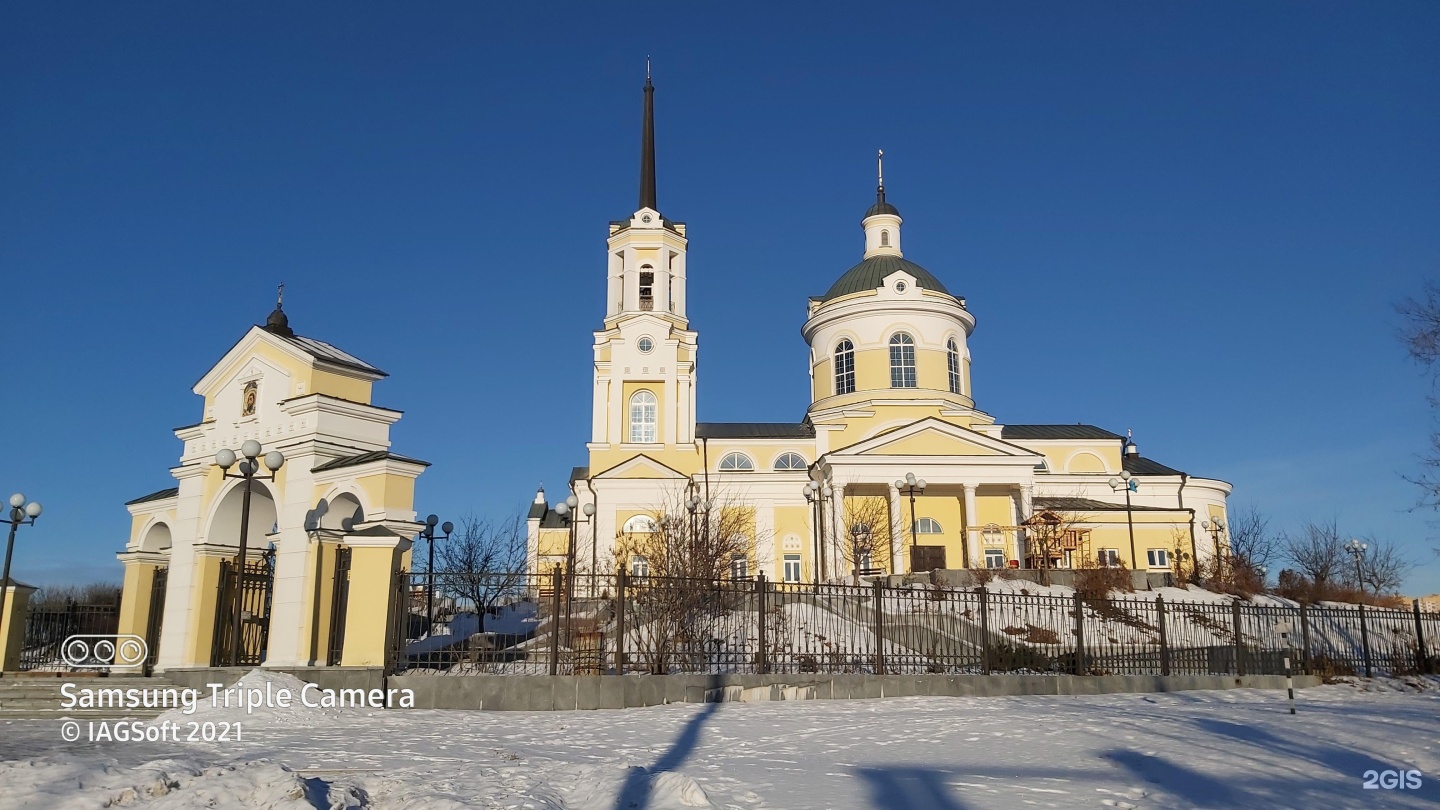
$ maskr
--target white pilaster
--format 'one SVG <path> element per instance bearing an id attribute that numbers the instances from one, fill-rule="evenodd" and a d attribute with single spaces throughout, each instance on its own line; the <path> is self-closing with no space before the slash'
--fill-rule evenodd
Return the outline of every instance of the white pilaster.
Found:
<path id="1" fill-rule="evenodd" d="M 966 534 L 966 546 L 968 554 L 967 566 L 971 568 L 983 567 L 984 562 L 981 533 L 979 529 L 976 494 L 976 488 L 974 484 L 962 484 L 964 504 L 964 522 Z"/>
<path id="2" fill-rule="evenodd" d="M 889 514 L 891 526 L 891 557 L 892 563 L 890 573 L 905 573 L 907 569 L 905 549 L 905 541 L 900 493 L 899 489 L 891 484 L 887 484 L 889 508 Z"/>

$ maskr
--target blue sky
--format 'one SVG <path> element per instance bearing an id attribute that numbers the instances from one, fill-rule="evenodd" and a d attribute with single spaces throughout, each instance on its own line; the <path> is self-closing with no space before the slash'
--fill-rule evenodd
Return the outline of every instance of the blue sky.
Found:
<path id="1" fill-rule="evenodd" d="M 0 268 L 6 291 L 0 338 L 9 367 L 0 390 L 0 490 L 21 489 L 48 507 L 38 526 L 20 530 L 15 576 L 44 584 L 112 576 L 129 525 L 123 501 L 166 486 L 180 448 L 170 431 L 201 416 L 191 385 L 272 305 L 275 283 L 285 281 L 291 325 L 388 369 L 375 401 L 407 412 L 393 432 L 395 450 L 434 462 L 420 482 L 418 509 L 448 516 L 519 509 L 542 482 L 557 492 L 571 466 L 586 462 L 592 332 L 603 314 L 605 225 L 635 207 L 643 58 L 654 55 L 661 211 L 690 224 L 690 315 L 701 336 L 700 419 L 798 421 L 806 405 L 804 304 L 861 257 L 860 215 L 873 199 L 874 149 L 886 149 L 889 197 L 905 215 L 905 252 L 966 297 L 979 322 L 971 344 L 977 404 L 1004 422 L 1087 422 L 1135 434 L 1143 453 L 1177 468 L 1234 482 L 1233 504 L 1260 506 L 1278 529 L 1333 516 L 1347 533 L 1396 538 L 1421 561 L 1408 589 L 1440 591 L 1433 513 L 1411 511 L 1419 494 L 1407 482 L 1432 426 L 1425 381 L 1398 346 L 1393 305 L 1438 272 L 1440 192 L 1440 6 L 1432 3 L 1048 3 L 879 5 L 346 3 L 254 4 L 10 2 L 0 12 Z"/>

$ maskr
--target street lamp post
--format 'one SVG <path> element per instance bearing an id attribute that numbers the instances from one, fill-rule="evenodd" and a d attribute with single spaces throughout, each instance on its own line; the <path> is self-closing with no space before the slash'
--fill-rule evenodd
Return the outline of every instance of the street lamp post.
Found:
<path id="1" fill-rule="evenodd" d="M 825 551 L 823 524 L 823 504 L 829 491 L 820 481 L 812 480 L 807 483 L 803 489 L 804 496 L 811 507 L 813 518 L 813 541 L 815 565 L 813 578 L 816 585 L 820 584 L 827 572 L 827 563 Z"/>
<path id="2" fill-rule="evenodd" d="M 926 486 L 925 480 L 917 478 L 913 473 L 907 473 L 904 479 L 895 481 L 894 485 L 897 490 L 903 490 L 908 492 L 911 515 L 910 527 L 912 540 L 911 569 L 914 570 L 914 549 L 918 546 L 916 510 L 916 493 L 923 493 Z"/>
<path id="3" fill-rule="evenodd" d="M 1365 593 L 1365 588 L 1362 571 L 1362 560 L 1368 548 L 1368 544 L 1352 538 L 1343 546 L 1344 550 L 1352 556 L 1355 567 L 1357 584 L 1361 591 L 1362 597 Z"/>
<path id="4" fill-rule="evenodd" d="M 566 521 L 568 530 L 567 567 L 567 599 L 574 599 L 574 574 L 578 552 L 577 545 L 577 525 L 578 521 L 575 511 L 579 505 L 579 501 L 576 495 L 571 494 L 563 501 L 555 506 L 555 512 Z M 594 515 L 595 509 L 593 504 L 586 503 L 581 511 L 588 518 Z M 593 592 L 593 570 L 595 562 L 592 558 L 592 575 L 591 579 Z"/>
<path id="5" fill-rule="evenodd" d="M 1133 478 L 1129 471 L 1122 470 L 1118 478 L 1111 478 L 1108 482 L 1113 491 L 1124 490 L 1126 503 L 1126 512 L 1132 570 L 1139 568 L 1136 553 L 1131 496 L 1131 492 L 1138 491 L 1138 484 Z"/>
<path id="6" fill-rule="evenodd" d="M 433 604 L 433 599 L 435 588 L 434 576 L 435 530 L 440 521 L 438 515 L 430 514 L 426 519 L 424 527 L 418 535 L 427 541 L 427 577 L 426 612 L 427 620 L 426 631 L 427 635 L 433 634 L 434 617 Z M 454 529 L 454 523 L 447 521 L 440 525 L 441 539 L 447 542 Z"/>
<path id="7" fill-rule="evenodd" d="M 269 475 L 259 475 L 259 458 L 263 448 L 258 441 L 251 439 L 242 443 L 241 454 L 244 458 L 238 463 L 238 474 L 229 473 L 230 468 L 236 464 L 237 458 L 235 451 L 223 449 L 216 454 L 215 463 L 222 469 L 222 478 L 233 478 L 243 480 L 243 490 L 239 544 L 237 556 L 231 658 L 230 664 L 234 666 L 239 664 L 242 645 L 242 620 L 243 588 L 247 549 L 252 483 L 255 479 L 274 481 L 276 474 L 284 464 L 285 458 L 280 451 L 271 451 L 263 455 L 263 463 L 269 471 Z"/>
<path id="8" fill-rule="evenodd" d="M 8 517 L 6 521 L 9 525 L 8 537 L 2 575 L 0 573 L 0 627 L 3 627 L 3 620 L 6 596 L 10 583 L 12 553 L 17 530 L 20 525 L 33 525 L 38 517 L 42 514 L 43 508 L 39 502 L 28 502 L 23 494 L 16 493 L 9 497 L 9 508 Z"/>
<path id="9" fill-rule="evenodd" d="M 1222 553 L 1221 539 L 1224 535 L 1227 526 L 1218 518 L 1202 520 L 1201 525 L 1203 529 L 1211 533 L 1214 546 L 1214 556 L 1218 563 L 1216 575 L 1223 579 L 1228 571 L 1232 566 L 1229 558 L 1228 549 Z M 1198 559 L 1194 562 L 1198 569 Z"/>
<path id="10" fill-rule="evenodd" d="M 705 498 L 698 483 L 692 479 L 689 487 L 694 492 L 685 504 L 689 518 L 689 531 L 685 550 L 689 556 L 686 567 L 682 571 L 681 575 L 699 575 L 697 546 L 708 548 L 710 517 L 713 502 Z M 696 527 L 697 518 L 703 518 L 703 526 Z M 701 532 L 706 542 L 702 544 Z"/>

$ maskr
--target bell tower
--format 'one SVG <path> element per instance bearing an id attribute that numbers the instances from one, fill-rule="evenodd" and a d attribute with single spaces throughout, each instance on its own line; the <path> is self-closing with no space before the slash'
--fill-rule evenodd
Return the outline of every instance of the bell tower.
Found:
<path id="1" fill-rule="evenodd" d="M 694 445 L 694 428 L 696 333 L 689 330 L 686 314 L 686 224 L 666 218 L 657 207 L 653 88 L 648 63 L 644 88 L 638 208 L 628 219 L 610 222 L 607 244 L 606 309 L 602 329 L 594 333 L 594 378 L 592 432 L 592 469 L 610 466 L 593 457 L 594 451 L 635 450 L 653 455 L 666 448 Z"/>

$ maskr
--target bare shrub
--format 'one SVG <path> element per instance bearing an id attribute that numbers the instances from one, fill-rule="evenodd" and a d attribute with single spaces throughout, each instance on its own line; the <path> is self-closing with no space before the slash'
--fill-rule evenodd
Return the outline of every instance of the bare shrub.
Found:
<path id="1" fill-rule="evenodd" d="M 996 570 L 988 568 L 978 568 L 976 569 L 970 569 L 970 573 L 976 585 L 983 587 L 989 584 L 996 577 Z"/>
<path id="2" fill-rule="evenodd" d="M 1116 591 L 1129 593 L 1134 591 L 1129 571 L 1122 562 L 1114 566 L 1102 566 L 1088 563 L 1075 571 L 1075 590 L 1077 595 L 1088 601 L 1104 601 L 1110 599 L 1110 593 Z"/>

